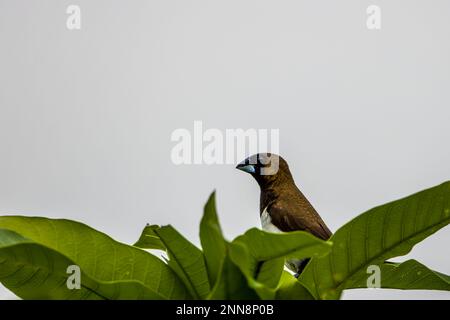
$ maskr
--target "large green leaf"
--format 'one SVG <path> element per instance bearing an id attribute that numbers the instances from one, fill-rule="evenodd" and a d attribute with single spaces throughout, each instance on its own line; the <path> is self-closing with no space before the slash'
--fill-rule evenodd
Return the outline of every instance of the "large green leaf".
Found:
<path id="1" fill-rule="evenodd" d="M 223 236 L 216 210 L 215 199 L 215 192 L 213 192 L 209 198 L 204 208 L 204 213 L 200 225 L 200 238 L 206 261 L 210 282 L 212 285 L 212 289 L 208 299 L 222 300 L 233 299 L 258 299 L 258 296 L 254 290 L 248 286 L 246 278 L 239 268 L 231 261 L 229 251 L 229 244 Z"/>
<path id="2" fill-rule="evenodd" d="M 54 250 L 25 238 L 15 232 L 5 229 L 0 229 L 0 281 L 8 288 L 18 296 L 25 299 L 151 299 L 163 299 L 163 297 L 140 282 L 132 280 L 114 281 L 107 282 L 92 278 L 83 271 L 80 275 L 80 289 L 70 289 L 66 284 L 70 276 L 67 272 L 69 266 L 77 264 L 55 250 Z"/>
<path id="3" fill-rule="evenodd" d="M 302 274 L 300 280 L 316 298 L 327 299 L 338 299 L 344 289 L 354 287 L 368 279 L 367 268 L 371 265 L 380 265 L 385 261 L 390 258 L 407 254 L 412 249 L 414 245 L 448 224 L 450 220 L 450 181 L 420 192 L 399 200 L 374 208 L 359 216 L 338 230 L 330 239 L 334 244 L 331 253 L 327 256 L 312 259 Z M 394 281 L 390 283 L 394 287 L 402 286 Z"/>
<path id="4" fill-rule="evenodd" d="M 213 287 L 219 277 L 219 274 L 226 255 L 226 241 L 223 236 L 216 211 L 215 200 L 215 191 L 209 198 L 204 208 L 204 213 L 200 225 L 200 240 L 205 257 L 210 281 Z"/>
<path id="5" fill-rule="evenodd" d="M 293 258 L 300 259 L 320 256 L 329 253 L 331 248 L 331 243 L 319 239 L 306 232 L 300 231 L 285 233 L 270 233 L 254 228 L 248 231 L 243 235 L 236 238 L 231 245 L 230 256 L 232 260 L 241 270 L 247 278 L 250 286 L 256 290 L 261 298 L 266 299 L 273 299 L 281 277 L 285 259 Z"/>
<path id="6" fill-rule="evenodd" d="M 250 253 L 259 261 L 264 261 L 279 258 L 295 258 L 299 259 L 313 257 L 322 256 L 330 252 L 332 245 L 330 242 L 323 241 L 307 232 L 302 231 L 298 231 L 282 233 L 273 233 L 264 231 L 256 228 L 252 228 L 243 235 L 236 238 L 232 243 L 241 243 L 248 247 Z"/>
<path id="7" fill-rule="evenodd" d="M 248 286 L 254 290 L 261 299 L 273 299 L 275 296 L 276 286 L 277 288 L 284 266 L 284 259 L 280 258 L 266 261 L 258 261 L 250 252 L 247 246 L 241 242 L 234 242 L 230 244 L 230 250 L 229 255 L 231 260 L 239 269 L 246 279 Z"/>
<path id="8" fill-rule="evenodd" d="M 181 299 L 189 297 L 185 287 L 178 277 L 166 264 L 156 257 L 140 249 L 120 243 L 104 234 L 78 222 L 66 220 L 31 217 L 9 216 L 1 216 L 0 221 L 0 228 L 9 230 L 17 234 L 15 244 L 8 243 L 11 233 L 4 237 L 4 244 L 2 248 L 2 282 L 14 292 L 25 298 L 46 296 L 46 290 L 52 287 L 53 281 L 62 275 L 67 279 L 68 275 L 64 274 L 68 265 L 78 265 L 83 273 L 82 284 L 86 284 L 86 291 L 104 283 L 109 283 L 109 290 L 118 290 L 123 286 L 122 282 L 135 282 L 127 287 L 127 291 L 122 293 L 106 294 L 102 291 L 91 294 L 88 298 L 99 296 L 110 297 L 124 297 L 135 298 L 142 295 L 143 291 L 147 292 L 147 297 L 152 298 L 150 293 L 154 292 L 160 297 L 168 299 Z M 28 293 L 28 288 L 34 287 L 35 281 L 46 281 L 45 277 L 52 280 L 46 285 L 38 286 Z M 50 297 L 63 299 L 67 297 L 61 290 Z M 137 291 L 133 293 L 129 291 L 134 286 Z M 59 285 L 63 285 L 61 278 Z M 35 276 L 30 272 L 36 272 Z"/>
<path id="9" fill-rule="evenodd" d="M 380 275 L 380 280 L 381 288 L 412 290 L 443 290 L 450 291 L 450 276 L 434 271 L 414 259 L 410 259 L 402 263 L 395 263 L 387 262 L 379 265 Z M 361 282 L 353 284 L 353 288 L 368 288 L 367 279 L 361 279 Z"/>
<path id="10" fill-rule="evenodd" d="M 159 237 L 164 246 L 167 250 L 169 257 L 169 266 L 178 274 L 185 284 L 194 298 L 204 299 L 210 294 L 210 287 L 207 270 L 202 251 L 186 239 L 171 226 L 164 226 L 159 229 L 155 229 L 154 231 Z"/>
<path id="11" fill-rule="evenodd" d="M 276 300 L 314 300 L 314 298 L 304 286 L 294 277 L 288 271 L 283 271 L 279 285 L 276 292 Z"/>
<path id="12" fill-rule="evenodd" d="M 231 260 L 228 253 L 228 246 L 227 246 L 225 258 L 223 259 L 217 280 L 208 298 L 214 300 L 257 300 L 259 297 L 254 289 L 249 286 L 246 277 L 242 272 Z"/>

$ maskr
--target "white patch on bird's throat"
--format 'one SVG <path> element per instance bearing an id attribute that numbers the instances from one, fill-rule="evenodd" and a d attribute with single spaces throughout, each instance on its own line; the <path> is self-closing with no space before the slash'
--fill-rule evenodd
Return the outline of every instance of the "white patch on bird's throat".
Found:
<path id="1" fill-rule="evenodd" d="M 281 233 L 282 231 L 275 226 L 272 222 L 271 223 L 272 219 L 270 215 L 267 210 L 267 206 L 263 211 L 260 218 L 261 220 L 262 229 L 269 232 L 277 233 Z"/>

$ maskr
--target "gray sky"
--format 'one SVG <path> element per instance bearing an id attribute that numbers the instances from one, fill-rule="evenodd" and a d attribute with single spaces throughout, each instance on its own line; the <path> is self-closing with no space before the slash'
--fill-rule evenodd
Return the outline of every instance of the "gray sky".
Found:
<path id="1" fill-rule="evenodd" d="M 203 205 L 212 189 L 217 189 L 219 214 L 225 234 L 231 239 L 251 227 L 259 225 L 259 191 L 255 181 L 230 165 L 174 165 L 171 160 L 171 133 L 178 128 L 192 129 L 194 120 L 202 120 L 205 128 L 230 129 L 237 128 L 280 129 L 280 153 L 287 159 L 297 183 L 333 231 L 360 213 L 372 207 L 438 184 L 450 178 L 449 122 L 450 116 L 450 2 L 445 0 L 425 1 L 360 1 L 237 0 L 57 1 L 0 0 L 0 213 L 36 215 L 74 219 L 84 222 L 126 243 L 134 243 L 146 223 L 172 224 L 196 244 Z M 414 258 L 441 272 L 450 273 L 448 246 L 450 234 L 447 227 L 417 246 L 407 258 Z M 450 298 L 450 292 L 356 290 L 346 293 L 345 298 Z M 372 4 L 379 5 L 382 13 L 381 30 L 367 30 L 365 9 Z M 66 9 L 71 3 L 81 7 L 81 30 L 68 31 Z M 0 289 L 0 298 L 12 297 L 6 290 Z"/>

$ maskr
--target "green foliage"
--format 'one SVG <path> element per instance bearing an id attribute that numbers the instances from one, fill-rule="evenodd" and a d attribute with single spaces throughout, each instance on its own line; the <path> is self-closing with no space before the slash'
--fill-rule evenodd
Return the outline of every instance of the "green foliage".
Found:
<path id="1" fill-rule="evenodd" d="M 279 285 L 276 292 L 276 299 L 285 300 L 314 300 L 314 298 L 304 286 L 295 278 L 287 271 L 283 271 Z"/>
<path id="2" fill-rule="evenodd" d="M 292 258 L 300 259 L 313 257 L 325 254 L 329 252 L 331 247 L 331 243 L 325 242 L 307 233 L 300 231 L 280 234 L 270 233 L 254 228 L 248 231 L 243 235 L 236 238 L 231 244 L 230 248 L 231 259 L 240 269 L 247 279 L 250 286 L 255 289 L 259 296 L 264 299 L 273 299 L 276 295 L 276 290 L 279 285 L 285 259 Z"/>
<path id="3" fill-rule="evenodd" d="M 344 289 L 352 288 L 367 280 L 367 268 L 371 265 L 381 265 L 387 259 L 407 254 L 413 247 L 417 243 L 450 223 L 450 181 L 433 188 L 428 189 L 405 198 L 377 207 L 366 212 L 351 221 L 338 230 L 332 237 L 333 246 L 330 254 L 324 257 L 312 259 L 302 274 L 300 280 L 316 298 L 327 299 L 337 299 Z M 436 289 L 433 281 L 428 278 L 421 281 L 424 289 Z M 394 281 L 389 284 L 394 288 L 405 289 Z M 407 271 L 403 266 L 402 271 Z"/>
<path id="4" fill-rule="evenodd" d="M 431 290 L 429 289 L 450 291 L 450 276 L 434 271 L 413 259 L 400 263 L 387 262 L 378 266 L 382 275 L 381 282 L 381 288 L 412 290 Z M 365 280 L 353 284 L 351 288 L 366 288 L 367 284 Z"/>
<path id="5" fill-rule="evenodd" d="M 160 228 L 160 226 L 156 225 L 147 225 L 144 229 L 140 237 L 136 243 L 133 245 L 140 248 L 150 249 L 161 250 L 166 250 L 166 248 L 164 244 L 161 240 L 158 235 L 155 231 L 156 230 Z"/>
<path id="6" fill-rule="evenodd" d="M 215 197 L 215 191 L 209 198 L 204 208 L 204 213 L 200 225 L 200 237 L 201 243 L 205 256 L 205 258 L 209 273 L 210 283 L 215 284 L 220 276 L 220 271 L 226 255 L 227 249 L 227 243 L 223 236 L 216 212 Z"/>
<path id="7" fill-rule="evenodd" d="M 56 299 L 77 298 L 107 298 L 124 297 L 132 299 L 143 298 L 153 299 L 156 297 L 166 299 L 178 299 L 189 298 L 186 288 L 174 272 L 162 261 L 156 257 L 140 249 L 120 243 L 101 233 L 83 224 L 73 221 L 28 217 L 6 216 L 0 218 L 0 281 L 14 293 L 23 298 L 41 298 L 46 297 Z M 82 271 L 81 282 L 85 286 L 81 293 L 76 290 L 68 290 L 65 280 L 68 278 L 67 269 L 71 265 L 78 265 Z M 102 284 L 107 284 L 106 292 Z"/>
<path id="8" fill-rule="evenodd" d="M 207 297 L 210 291 L 210 286 L 204 258 L 202 251 L 187 240 L 172 227 L 170 226 L 166 226 L 154 231 L 160 238 L 167 250 L 169 257 L 168 265 L 174 270 L 189 290 L 192 296 L 197 299 L 203 299 Z"/>
<path id="9" fill-rule="evenodd" d="M 450 276 L 429 269 L 415 260 L 398 263 L 387 262 L 388 259 L 407 254 L 414 245 L 450 223 L 450 182 L 441 185 L 375 208 L 360 215 L 339 229 L 329 241 L 323 241 L 303 231 L 278 234 L 270 233 L 253 228 L 230 242 L 224 238 L 216 212 L 214 192 L 208 199 L 200 225 L 200 238 L 201 248 L 196 247 L 171 226 L 146 225 L 137 243 L 131 246 L 117 242 L 104 234 L 78 222 L 34 217 L 0 216 L 0 282 L 22 299 L 294 299 L 298 300 L 321 299 L 338 299 L 344 289 L 367 288 L 368 268 L 375 266 L 380 270 L 381 288 L 409 289 L 450 290 Z M 284 261 L 291 258 L 300 259 L 307 258 L 311 260 L 298 280 L 290 273 L 284 270 Z M 73 290 L 68 289 L 68 266 L 79 266 L 81 273 L 81 288 Z M 166 255 L 165 261 L 142 249 L 163 250 Z"/>

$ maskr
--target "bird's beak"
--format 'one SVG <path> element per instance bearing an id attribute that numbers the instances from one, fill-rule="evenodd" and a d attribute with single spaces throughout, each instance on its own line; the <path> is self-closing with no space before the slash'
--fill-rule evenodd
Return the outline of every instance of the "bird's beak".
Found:
<path id="1" fill-rule="evenodd" d="M 239 163 L 236 167 L 236 169 L 249 173 L 256 173 L 256 171 L 254 165 L 250 164 L 247 164 L 243 162 L 241 163 Z"/>

